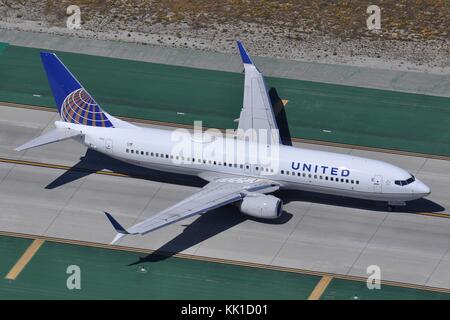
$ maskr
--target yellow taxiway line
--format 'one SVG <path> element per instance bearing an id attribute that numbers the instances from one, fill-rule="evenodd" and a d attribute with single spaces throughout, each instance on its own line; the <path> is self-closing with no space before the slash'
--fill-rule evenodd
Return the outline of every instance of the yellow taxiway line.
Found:
<path id="1" fill-rule="evenodd" d="M 308 298 L 308 300 L 319 300 L 332 280 L 334 278 L 331 276 L 323 276 L 319 282 L 317 284 L 312 292 Z"/>
<path id="2" fill-rule="evenodd" d="M 35 239 L 19 259 L 6 276 L 5 279 L 11 280 L 15 280 L 30 261 L 45 241 L 42 239 Z"/>
<path id="3" fill-rule="evenodd" d="M 71 167 L 70 166 L 54 164 L 46 163 L 31 161 L 15 159 L 7 158 L 0 158 L 0 163 L 7 163 L 23 165 L 30 166 L 48 168 L 52 169 L 67 170 L 71 169 Z M 86 169 L 80 168 L 75 169 L 78 171 L 92 172 L 93 173 L 107 175 L 125 177 L 129 177 L 129 175 L 110 171 L 97 171 L 91 170 L 87 168 Z"/>

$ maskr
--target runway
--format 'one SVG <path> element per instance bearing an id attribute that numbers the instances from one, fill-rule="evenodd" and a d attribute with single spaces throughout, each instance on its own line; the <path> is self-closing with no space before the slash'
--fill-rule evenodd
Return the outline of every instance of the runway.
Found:
<path id="1" fill-rule="evenodd" d="M 432 193 L 427 199 L 413 202 L 402 212 L 387 213 L 381 204 L 293 192 L 281 192 L 277 194 L 285 201 L 285 213 L 280 220 L 271 223 L 249 219 L 239 214 L 235 207 L 226 207 L 196 218 L 189 219 L 142 237 L 127 237 L 121 244 L 126 246 L 247 262 L 364 277 L 368 266 L 374 264 L 380 266 L 382 279 L 450 289 L 450 220 L 445 216 L 450 213 L 450 161 L 319 145 L 296 143 L 294 145 L 365 156 L 390 162 L 408 170 L 431 187 Z M 202 185 L 200 180 L 131 168 L 122 168 L 126 176 L 89 173 L 86 168 L 96 170 L 120 168 L 118 163 L 91 153 L 80 162 L 80 158 L 86 154 L 86 148 L 71 140 L 20 153 L 13 150 L 17 146 L 52 127 L 57 115 L 53 112 L 6 107 L 0 107 L 0 157 L 7 160 L 16 160 L 55 165 L 41 166 L 11 161 L 0 161 L 0 223 L 2 231 L 16 232 L 109 244 L 115 233 L 102 212 L 111 212 L 125 226 L 135 223 L 182 199 L 196 191 Z M 83 170 L 72 170 L 67 173 L 64 166 L 76 166 Z"/>

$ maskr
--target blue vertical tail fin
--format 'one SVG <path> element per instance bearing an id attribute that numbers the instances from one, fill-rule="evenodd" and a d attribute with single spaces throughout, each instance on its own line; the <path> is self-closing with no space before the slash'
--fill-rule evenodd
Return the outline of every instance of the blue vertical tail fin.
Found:
<path id="1" fill-rule="evenodd" d="M 108 116 L 100 107 L 91 96 L 83 87 L 74 76 L 54 53 L 48 52 L 40 52 L 41 60 L 47 76 L 49 84 L 62 120 L 67 122 L 91 126 L 102 127 L 114 127 Z"/>

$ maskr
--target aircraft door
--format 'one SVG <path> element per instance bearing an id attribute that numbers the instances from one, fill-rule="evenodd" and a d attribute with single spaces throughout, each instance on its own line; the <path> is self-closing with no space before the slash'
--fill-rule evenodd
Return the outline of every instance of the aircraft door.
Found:
<path id="1" fill-rule="evenodd" d="M 383 177 L 380 175 L 375 175 L 373 179 L 374 187 L 374 192 L 381 193 L 382 191 L 382 187 Z"/>
<path id="2" fill-rule="evenodd" d="M 110 139 L 105 139 L 105 150 L 107 153 L 111 153 L 112 155 L 113 151 L 113 141 Z"/>

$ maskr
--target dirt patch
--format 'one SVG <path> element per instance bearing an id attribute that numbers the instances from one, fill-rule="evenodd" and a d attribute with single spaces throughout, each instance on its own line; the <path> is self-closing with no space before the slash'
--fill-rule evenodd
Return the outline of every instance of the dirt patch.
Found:
<path id="1" fill-rule="evenodd" d="M 448 67 L 450 52 L 450 0 L 394 1 L 382 0 L 376 1 L 381 10 L 381 30 L 371 31 L 366 27 L 367 7 L 374 1 L 318 0 L 280 1 L 262 0 L 72 0 L 24 0 L 18 1 L 0 0 L 1 27 L 5 27 L 66 34 L 66 8 L 73 3 L 81 7 L 82 29 L 76 33 L 84 37 L 157 44 L 176 47 L 183 47 L 222 52 L 235 52 L 234 39 L 241 38 L 253 54 L 282 58 L 333 63 L 363 63 L 367 57 L 372 64 L 393 62 L 399 67 L 410 64 L 417 66 Z"/>

